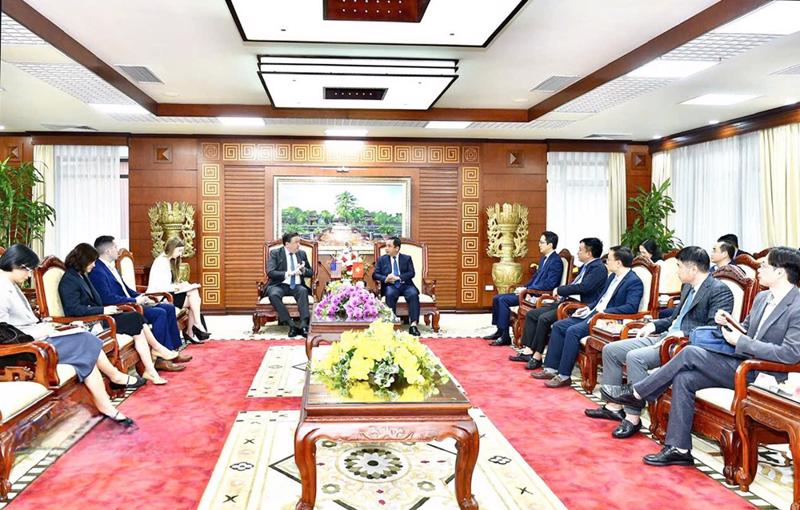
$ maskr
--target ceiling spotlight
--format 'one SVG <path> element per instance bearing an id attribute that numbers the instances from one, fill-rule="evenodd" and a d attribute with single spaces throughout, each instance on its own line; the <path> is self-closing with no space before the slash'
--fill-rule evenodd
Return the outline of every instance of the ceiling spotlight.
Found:
<path id="1" fill-rule="evenodd" d="M 3 130 L 5 130 L 5 126 L 4 125 L 0 125 L 0 131 Z"/>
<path id="2" fill-rule="evenodd" d="M 654 140 L 662 138 L 662 135 L 658 134 L 654 134 L 656 135 L 653 135 L 652 139 L 654 139 Z"/>
<path id="3" fill-rule="evenodd" d="M 715 125 L 719 123 L 719 120 L 713 119 L 714 120 L 709 120 L 708 123 L 710 125 Z"/>

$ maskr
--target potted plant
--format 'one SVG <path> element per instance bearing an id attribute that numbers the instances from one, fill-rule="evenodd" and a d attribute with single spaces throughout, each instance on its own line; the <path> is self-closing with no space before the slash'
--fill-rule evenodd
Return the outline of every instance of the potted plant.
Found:
<path id="1" fill-rule="evenodd" d="M 18 243 L 30 246 L 33 240 L 43 240 L 46 224 L 54 225 L 55 210 L 40 197 L 34 197 L 32 193 L 35 185 L 44 182 L 42 174 L 37 170 L 32 162 L 24 162 L 16 166 L 10 165 L 7 159 L 0 162 L 0 236 L 0 243 L 6 247 Z"/>
<path id="2" fill-rule="evenodd" d="M 629 247 L 636 253 L 640 244 L 647 239 L 653 239 L 664 253 L 681 246 L 682 242 L 674 234 L 674 230 L 668 228 L 666 223 L 669 214 L 676 212 L 673 200 L 667 193 L 671 181 L 668 179 L 659 186 L 655 186 L 649 192 L 638 187 L 638 195 L 630 199 L 628 208 L 636 213 L 636 217 L 633 223 L 623 235 L 621 240 L 622 244 Z"/>

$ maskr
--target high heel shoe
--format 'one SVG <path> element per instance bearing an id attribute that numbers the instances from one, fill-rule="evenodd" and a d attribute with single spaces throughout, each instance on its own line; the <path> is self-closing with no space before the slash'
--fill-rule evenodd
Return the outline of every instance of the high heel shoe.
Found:
<path id="1" fill-rule="evenodd" d="M 184 341 L 194 344 L 201 344 L 206 343 L 202 340 L 199 340 L 191 337 L 187 332 L 183 331 L 182 334 Z"/>
<path id="2" fill-rule="evenodd" d="M 127 417 L 121 419 L 117 417 L 120 413 L 118 409 L 113 416 L 103 413 L 102 412 L 104 419 L 108 419 L 126 428 L 130 428 L 135 426 L 135 422 L 131 418 Z"/>
<path id="3" fill-rule="evenodd" d="M 126 383 L 122 384 L 111 381 L 110 385 L 112 389 L 135 389 L 140 387 L 146 384 L 146 380 L 141 377 L 137 376 L 132 376 L 128 375 L 127 378 Z M 130 382 L 132 378 L 134 382 Z"/>
<path id="4" fill-rule="evenodd" d="M 156 376 L 152 376 L 147 373 L 142 374 L 142 378 L 146 379 L 153 383 L 155 385 L 163 385 L 167 384 L 168 381 L 160 376 L 161 375 Z"/>
<path id="5" fill-rule="evenodd" d="M 197 326 L 192 326 L 192 329 L 196 337 L 201 340 L 207 340 L 210 338 L 211 334 L 198 328 Z"/>

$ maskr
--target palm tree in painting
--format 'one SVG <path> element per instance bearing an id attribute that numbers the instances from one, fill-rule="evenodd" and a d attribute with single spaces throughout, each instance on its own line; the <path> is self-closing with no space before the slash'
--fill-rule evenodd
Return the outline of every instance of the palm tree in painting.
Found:
<path id="1" fill-rule="evenodd" d="M 356 197 L 348 191 L 344 191 L 336 196 L 336 211 L 337 215 L 347 221 L 351 220 L 351 211 L 357 202 Z"/>

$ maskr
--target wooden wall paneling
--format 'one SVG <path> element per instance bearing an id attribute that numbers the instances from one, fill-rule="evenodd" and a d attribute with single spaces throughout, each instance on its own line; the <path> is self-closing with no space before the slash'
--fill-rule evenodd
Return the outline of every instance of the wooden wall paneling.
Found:
<path id="1" fill-rule="evenodd" d="M 428 247 L 428 277 L 437 281 L 437 302 L 439 309 L 455 309 L 457 305 L 458 291 L 457 270 L 459 266 L 460 222 L 458 177 L 458 166 L 448 168 L 420 168 L 418 205 L 415 209 L 417 231 L 416 238 L 425 242 Z"/>
<path id="2" fill-rule="evenodd" d="M 652 164 L 650 151 L 648 145 L 644 144 L 639 144 L 635 145 L 631 144 L 627 148 L 625 155 L 626 167 L 626 193 L 627 199 L 634 197 L 638 194 L 640 188 L 648 191 L 651 189 L 652 171 Z M 628 226 L 632 225 L 636 216 L 634 212 L 626 208 L 626 217 Z"/>
<path id="3" fill-rule="evenodd" d="M 19 163 L 33 160 L 33 148 L 30 136 L 4 135 L 0 135 L 0 160 L 9 159 L 9 164 L 13 165 Z"/>

